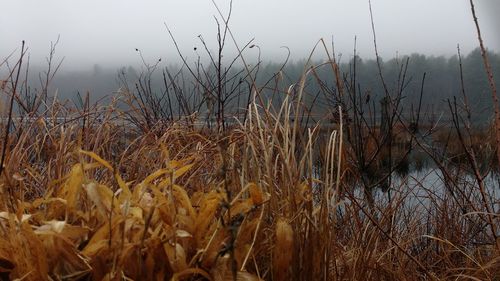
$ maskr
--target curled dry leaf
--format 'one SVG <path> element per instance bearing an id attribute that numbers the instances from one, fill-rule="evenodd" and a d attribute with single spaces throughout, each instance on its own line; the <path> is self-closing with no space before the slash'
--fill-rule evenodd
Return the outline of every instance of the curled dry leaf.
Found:
<path id="1" fill-rule="evenodd" d="M 180 272 L 188 268 L 186 260 L 186 253 L 183 247 L 178 243 L 174 245 L 173 245 L 169 243 L 165 243 L 164 245 L 164 249 L 171 267 L 174 271 L 175 272 Z"/>
<path id="2" fill-rule="evenodd" d="M 76 206 L 82 187 L 84 181 L 83 168 L 81 164 L 75 164 L 72 168 L 70 173 L 67 179 L 61 187 L 58 193 L 58 197 L 64 199 L 66 203 L 66 208 L 71 212 L 75 211 Z"/>
<path id="3" fill-rule="evenodd" d="M 211 235 L 208 232 L 210 226 L 217 225 L 214 222 L 214 218 L 222 200 L 222 195 L 216 191 L 212 191 L 206 194 L 200 203 L 200 209 L 198 213 L 197 217 L 195 221 L 195 238 L 197 245 L 197 247 L 201 249 L 205 247 L 209 240 Z"/>

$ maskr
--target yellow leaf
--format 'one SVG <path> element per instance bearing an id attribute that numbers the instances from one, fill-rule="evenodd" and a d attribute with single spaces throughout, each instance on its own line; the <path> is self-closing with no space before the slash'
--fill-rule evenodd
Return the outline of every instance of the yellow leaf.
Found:
<path id="1" fill-rule="evenodd" d="M 132 216 L 133 217 L 143 220 L 143 210 L 141 208 L 137 207 L 131 207 L 130 209 L 130 213 Z"/>
<path id="2" fill-rule="evenodd" d="M 114 175 L 119 187 L 120 187 L 121 191 L 121 193 L 118 199 L 120 203 L 122 203 L 126 200 L 130 199 L 130 198 L 132 194 L 130 190 L 125 182 L 118 173 L 114 173 L 116 174 Z"/>
<path id="3" fill-rule="evenodd" d="M 109 221 L 101 226 L 93 235 L 86 246 L 82 251 L 83 254 L 90 257 L 94 256 L 101 249 L 107 246 L 109 242 L 110 226 Z M 111 229 L 115 229 L 119 225 L 124 220 L 116 216 L 112 220 Z M 118 231 L 113 231 L 114 236 L 119 235 Z"/>
<path id="4" fill-rule="evenodd" d="M 76 205 L 77 198 L 81 190 L 84 179 L 83 171 L 82 169 L 82 165 L 76 163 L 72 168 L 68 178 L 63 185 L 60 190 L 60 197 L 66 201 L 66 205 L 68 209 L 73 210 Z"/>
<path id="5" fill-rule="evenodd" d="M 85 171 L 101 167 L 102 165 L 100 163 L 96 162 L 91 162 L 93 163 L 85 163 L 83 164 L 83 168 Z"/>
<path id="6" fill-rule="evenodd" d="M 197 246 L 201 248 L 205 246 L 205 241 L 208 240 L 211 233 L 209 234 L 210 227 L 213 223 L 222 198 L 221 194 L 215 191 L 211 191 L 210 193 L 206 194 L 203 198 L 200 203 L 200 209 L 197 216 L 195 220 L 195 228 L 194 235 L 196 240 Z"/>
<path id="7" fill-rule="evenodd" d="M 113 199 L 113 193 L 107 186 L 98 184 L 92 182 L 84 186 L 88 196 L 91 200 L 96 206 L 99 212 L 105 217 L 106 217 L 108 213 L 111 209 L 111 202 Z"/>
<path id="8" fill-rule="evenodd" d="M 178 178 L 187 172 L 193 165 L 194 164 L 191 164 L 184 166 L 174 171 L 173 176 L 173 178 L 174 180 Z M 167 177 L 167 178 L 159 183 L 158 186 L 160 189 L 170 185 L 171 184 L 171 180 L 170 177 Z"/>
<path id="9" fill-rule="evenodd" d="M 178 204 L 183 208 L 188 211 L 189 216 L 194 219 L 196 215 L 194 208 L 193 208 L 189 197 L 186 191 L 181 187 L 177 185 L 173 185 L 173 196 Z"/>
<path id="10" fill-rule="evenodd" d="M 180 168 L 175 170 L 174 173 L 174 179 L 175 179 L 181 176 L 191 169 L 193 165 L 194 164 L 189 164 L 187 165 L 186 165 Z"/>
<path id="11" fill-rule="evenodd" d="M 80 153 L 88 156 L 92 158 L 96 161 L 100 163 L 102 165 L 109 169 L 110 171 L 114 171 L 113 167 L 106 161 L 99 156 L 93 152 L 85 151 L 80 149 L 79 151 Z"/>
<path id="12" fill-rule="evenodd" d="M 145 185 L 150 183 L 157 178 L 165 174 L 170 172 L 171 170 L 172 169 L 163 168 L 156 171 L 145 178 L 142 183 Z"/>

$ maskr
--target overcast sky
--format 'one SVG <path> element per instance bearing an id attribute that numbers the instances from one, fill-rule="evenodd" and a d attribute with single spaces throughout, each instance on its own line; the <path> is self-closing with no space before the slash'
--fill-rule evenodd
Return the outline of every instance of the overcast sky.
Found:
<path id="1" fill-rule="evenodd" d="M 50 43 L 60 35 L 60 42 L 57 49 L 57 57 L 65 57 L 65 69 L 86 68 L 96 63 L 111 66 L 134 64 L 141 62 L 134 48 L 141 49 L 146 59 L 152 61 L 161 57 L 164 61 L 173 61 L 175 55 L 172 42 L 166 30 L 164 22 L 170 27 L 185 56 L 194 59 L 197 55 L 193 48 L 197 46 L 199 55 L 203 56 L 202 47 L 197 36 L 201 34 L 213 49 L 216 38 L 216 25 L 213 17 L 218 13 L 210 0 L 52 0 L 1 0 L 0 25 L 0 59 L 19 47 L 22 39 L 27 41 L 32 61 L 39 62 L 48 54 Z M 230 26 L 238 41 L 242 45 L 253 38 L 261 50 L 264 58 L 279 61 L 287 54 L 280 46 L 288 46 L 294 58 L 305 57 L 321 37 L 330 42 L 333 37 L 337 53 L 342 53 L 344 58 L 352 56 L 354 37 L 357 36 L 358 53 L 363 57 L 374 57 L 373 45 L 368 4 L 368 0 L 234 0 Z M 468 0 L 372 0 L 380 54 L 385 58 L 417 52 L 436 55 L 450 55 L 456 53 L 456 45 L 460 44 L 464 54 L 478 46 Z M 500 50 L 500 0 L 476 0 L 477 11 L 486 45 L 491 49 Z M 229 1 L 217 0 L 218 5 L 227 13 Z M 246 57 L 256 57 L 257 51 L 255 47 L 247 53 Z M 233 44 L 230 40 L 227 44 L 232 48 Z"/>

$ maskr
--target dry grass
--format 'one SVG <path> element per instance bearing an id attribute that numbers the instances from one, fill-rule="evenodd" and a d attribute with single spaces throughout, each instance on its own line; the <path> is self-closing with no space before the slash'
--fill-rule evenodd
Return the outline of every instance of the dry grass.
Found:
<path id="1" fill-rule="evenodd" d="M 318 125 L 303 131 L 298 122 L 306 74 L 298 84 L 297 98 L 287 91 L 283 103 L 275 109 L 265 107 L 255 100 L 249 105 L 247 121 L 223 132 L 200 130 L 182 123 L 158 124 L 146 133 L 135 132 L 130 124 L 122 122 L 123 112 L 112 103 L 106 107 L 89 108 L 82 112 L 54 101 L 44 116 L 60 118 L 35 118 L 13 121 L 14 127 L 8 135 L 4 166 L 0 180 L 0 279 L 43 280 L 466 280 L 497 280 L 500 275 L 500 256 L 492 229 L 498 230 L 498 214 L 488 214 L 475 182 L 454 182 L 455 190 L 429 189 L 417 182 L 394 187 L 392 201 L 378 197 L 370 208 L 352 180 L 345 180 L 345 149 L 342 123 L 325 135 Z M 498 198 L 493 194 L 485 194 L 497 211 Z M 319 170 L 315 164 L 321 157 L 323 165 Z"/>

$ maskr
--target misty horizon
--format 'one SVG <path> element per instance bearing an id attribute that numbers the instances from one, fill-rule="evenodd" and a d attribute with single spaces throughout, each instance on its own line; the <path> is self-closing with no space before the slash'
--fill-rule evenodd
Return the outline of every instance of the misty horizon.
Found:
<path id="1" fill-rule="evenodd" d="M 0 47 L 0 55 L 3 59 L 15 50 L 19 51 L 21 40 L 25 40 L 32 66 L 43 66 L 50 49 L 50 45 L 60 37 L 55 56 L 56 61 L 64 58 L 62 70 L 80 70 L 91 69 L 96 65 L 110 69 L 126 66 L 140 66 L 143 62 L 136 49 L 140 50 L 146 62 L 153 65 L 160 58 L 164 66 L 181 63 L 165 24 L 169 27 L 184 57 L 191 62 L 199 58 L 206 59 L 207 55 L 198 36 L 202 36 L 211 52 L 216 50 L 217 25 L 214 18 L 218 13 L 211 1 L 202 1 L 196 5 L 165 1 L 152 1 L 137 3 L 129 1 L 99 3 L 95 1 L 77 2 L 70 4 L 63 1 L 53 0 L 40 5 L 32 1 L 6 3 L 4 11 L 9 11 L 0 18 L 0 32 L 3 36 L 3 43 Z M 262 61 L 283 62 L 289 53 L 281 46 L 288 46 L 292 60 L 297 61 L 307 57 L 319 39 L 323 38 L 328 46 L 333 42 L 336 52 L 345 62 L 353 57 L 356 39 L 356 54 L 365 59 L 375 58 L 368 1 L 359 1 L 347 3 L 336 1 L 329 3 L 318 0 L 309 3 L 280 1 L 269 3 L 255 1 L 251 3 L 234 1 L 229 25 L 240 48 L 250 41 L 259 47 Z M 463 54 L 469 53 L 478 46 L 475 29 L 468 1 L 441 1 L 437 4 L 429 0 L 416 2 L 393 1 L 372 1 L 373 13 L 379 53 L 384 60 L 416 53 L 425 55 L 450 57 L 456 54 L 456 46 L 460 45 Z M 495 15 L 500 9 L 500 5 L 493 0 L 483 0 L 476 3 L 478 16 L 486 46 L 491 51 L 498 52 L 500 44 L 495 26 L 499 26 Z M 232 41 L 229 37 L 226 43 L 226 57 L 233 57 L 237 52 Z M 259 53 L 258 49 L 245 50 L 244 55 L 247 60 L 256 62 Z M 218 6 L 227 14 L 230 2 L 217 1 Z M 324 59 L 324 52 L 318 47 L 315 58 Z M 24 22 L 13 24 L 20 17 L 29 19 Z"/>

